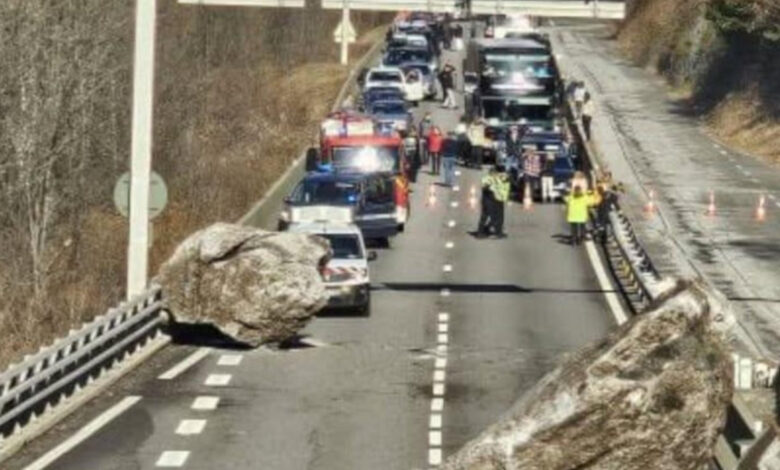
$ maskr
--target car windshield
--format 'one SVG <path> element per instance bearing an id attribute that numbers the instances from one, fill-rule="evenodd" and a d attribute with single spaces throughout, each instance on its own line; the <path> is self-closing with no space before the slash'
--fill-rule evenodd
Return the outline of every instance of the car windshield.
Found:
<path id="1" fill-rule="evenodd" d="M 399 65 L 410 62 L 427 62 L 431 59 L 429 55 L 425 50 L 417 49 L 394 49 L 388 51 L 385 58 L 385 63 L 389 65 Z"/>
<path id="2" fill-rule="evenodd" d="M 326 239 L 330 242 L 331 248 L 333 252 L 333 259 L 359 259 L 363 258 L 363 252 L 358 235 L 342 234 L 320 234 L 320 236 Z"/>
<path id="3" fill-rule="evenodd" d="M 553 119 L 553 108 L 548 105 L 532 105 L 520 104 L 512 100 L 490 99 L 482 102 L 484 109 L 484 117 L 487 119 L 497 119 L 501 122 L 518 121 L 525 119 L 528 121 L 541 121 Z"/>
<path id="4" fill-rule="evenodd" d="M 485 64 L 483 73 L 487 75 L 510 76 L 519 72 L 530 78 L 548 78 L 553 77 L 553 72 L 550 62 L 550 57 L 546 55 L 512 54 L 487 54 L 485 57 Z"/>
<path id="5" fill-rule="evenodd" d="M 380 81 L 397 82 L 401 82 L 401 78 L 400 73 L 390 71 L 386 72 L 382 71 L 375 71 L 370 73 L 369 78 L 370 81 Z"/>
<path id="6" fill-rule="evenodd" d="M 403 102 L 395 101 L 384 101 L 380 102 L 375 102 L 372 106 L 372 112 L 375 114 L 405 114 L 406 110 L 405 106 Z"/>
<path id="7" fill-rule="evenodd" d="M 378 172 L 397 172 L 400 168 L 400 157 L 399 148 L 386 146 L 380 147 L 338 147 L 333 149 L 333 164 L 335 168 L 354 170 L 367 173 Z"/>
<path id="8" fill-rule="evenodd" d="M 311 180 L 301 182 L 294 191 L 290 199 L 293 203 L 315 205 L 313 204 L 336 205 L 349 205 L 354 203 L 357 199 L 357 187 L 354 183 L 331 181 L 312 181 Z"/>

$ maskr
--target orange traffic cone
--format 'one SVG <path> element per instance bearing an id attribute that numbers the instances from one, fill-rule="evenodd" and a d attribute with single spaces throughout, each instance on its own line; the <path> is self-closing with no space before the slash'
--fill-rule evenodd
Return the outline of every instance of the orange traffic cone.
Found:
<path id="1" fill-rule="evenodd" d="M 764 222 L 766 219 L 766 214 L 765 201 L 766 199 L 764 195 L 761 195 L 759 199 L 758 206 L 756 210 L 756 220 L 759 222 Z"/>
<path id="2" fill-rule="evenodd" d="M 656 210 L 655 198 L 655 194 L 654 190 L 650 190 L 649 193 L 649 199 L 644 209 L 646 213 L 651 214 L 653 214 Z"/>
<path id="3" fill-rule="evenodd" d="M 715 199 L 714 191 L 710 191 L 709 196 L 709 203 L 707 209 L 707 215 L 711 217 L 714 217 L 716 212 Z"/>
<path id="4" fill-rule="evenodd" d="M 533 207 L 533 200 L 531 195 L 530 186 L 529 184 L 526 184 L 524 189 L 523 204 L 523 208 L 527 211 L 532 209 Z"/>

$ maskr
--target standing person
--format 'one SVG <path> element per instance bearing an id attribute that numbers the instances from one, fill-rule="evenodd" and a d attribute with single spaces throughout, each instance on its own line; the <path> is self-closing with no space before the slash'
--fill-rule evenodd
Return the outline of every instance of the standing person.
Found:
<path id="1" fill-rule="evenodd" d="M 523 162 L 524 178 L 523 197 L 526 190 L 530 192 L 530 196 L 533 200 L 533 195 L 539 186 L 539 182 L 541 174 L 541 169 L 542 165 L 539 153 L 534 151 L 527 152 Z"/>
<path id="2" fill-rule="evenodd" d="M 469 161 L 471 167 L 481 169 L 482 166 L 484 150 L 487 146 L 487 141 L 485 135 L 486 126 L 482 118 L 476 118 L 468 125 L 467 132 L 468 139 L 471 145 L 471 155 Z"/>
<path id="3" fill-rule="evenodd" d="M 454 132 L 449 132 L 443 143 L 441 152 L 444 174 L 444 184 L 449 187 L 453 187 L 455 174 L 454 176 L 456 161 L 459 154 L 461 144 L 460 139 Z"/>
<path id="4" fill-rule="evenodd" d="M 421 161 L 419 140 L 416 129 L 412 126 L 405 140 L 408 144 L 406 145 L 407 155 L 409 157 L 411 165 L 410 168 L 410 181 L 414 183 L 417 181 L 417 174 L 421 166 Z"/>
<path id="5" fill-rule="evenodd" d="M 522 194 L 521 182 L 523 178 L 523 162 L 524 158 L 521 137 L 520 129 L 518 125 L 514 124 L 509 127 L 509 132 L 504 141 L 504 154 L 505 159 L 504 164 L 506 169 L 509 173 L 513 188 L 516 194 Z"/>
<path id="6" fill-rule="evenodd" d="M 584 82 L 580 81 L 575 88 L 573 94 L 573 98 L 575 105 L 575 118 L 578 119 L 582 116 L 582 109 L 585 100 L 586 90 Z"/>
<path id="7" fill-rule="evenodd" d="M 430 158 L 431 168 L 431 174 L 435 175 L 439 175 L 441 153 L 443 142 L 443 136 L 440 130 L 437 126 L 433 126 L 430 131 L 428 139 L 428 153 Z"/>
<path id="8" fill-rule="evenodd" d="M 454 85 L 454 76 L 455 68 L 448 62 L 441 71 L 441 79 L 440 77 L 444 95 L 444 100 L 442 104 L 443 108 L 457 109 L 457 105 L 455 100 Z"/>
<path id="9" fill-rule="evenodd" d="M 585 92 L 584 99 L 581 112 L 582 114 L 582 122 L 585 135 L 587 141 L 591 141 L 591 127 L 593 112 L 593 105 L 590 93 Z"/>
<path id="10" fill-rule="evenodd" d="M 571 229 L 571 239 L 572 245 L 580 245 L 584 239 L 586 225 L 589 219 L 589 208 L 595 205 L 599 202 L 596 196 L 589 192 L 585 192 L 579 186 L 575 186 L 571 195 L 566 196 L 565 200 L 567 207 L 567 221 L 570 225 Z"/>
<path id="11" fill-rule="evenodd" d="M 599 236 L 601 243 L 605 243 L 607 239 L 609 223 L 609 213 L 614 210 L 619 210 L 619 195 L 620 189 L 619 185 L 612 185 L 606 184 L 598 186 L 598 205 L 596 210 L 597 218 L 596 223 Z"/>
<path id="12" fill-rule="evenodd" d="M 418 128 L 419 149 L 421 165 L 427 164 L 429 159 L 428 150 L 428 138 L 433 125 L 431 113 L 427 112 L 424 117 L 420 122 Z"/>
<path id="13" fill-rule="evenodd" d="M 542 202 L 553 202 L 554 178 L 554 172 L 556 156 L 554 152 L 547 152 L 542 164 L 541 177 Z"/>
<path id="14" fill-rule="evenodd" d="M 503 167 L 497 166 L 496 171 L 490 179 L 489 184 L 495 200 L 494 209 L 494 214 L 491 214 L 491 225 L 493 229 L 493 235 L 497 238 L 506 238 L 507 236 L 504 231 L 505 203 L 509 200 L 510 186 L 508 179 Z"/>

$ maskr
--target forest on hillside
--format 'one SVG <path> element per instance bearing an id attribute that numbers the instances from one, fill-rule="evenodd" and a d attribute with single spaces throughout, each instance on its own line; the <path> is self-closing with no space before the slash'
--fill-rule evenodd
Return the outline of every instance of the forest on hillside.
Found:
<path id="1" fill-rule="evenodd" d="M 113 208 L 112 193 L 117 178 L 128 170 L 133 36 L 134 1 L 126 0 L 110 4 L 95 0 L 4 0 L 0 5 L 0 209 L 0 366 L 116 304 L 124 295 L 127 221 Z M 313 7 L 297 10 L 181 6 L 174 0 L 158 1 L 153 168 L 166 179 L 169 191 L 169 206 L 154 223 L 153 269 L 158 265 L 187 234 L 216 220 L 235 220 L 256 201 L 310 139 L 317 121 L 326 113 L 348 72 L 338 64 L 338 52 L 331 35 L 341 15 Z M 367 32 L 387 20 L 379 14 L 356 14 L 352 16 L 359 33 Z M 353 52 L 353 58 L 370 45 L 359 41 Z"/>

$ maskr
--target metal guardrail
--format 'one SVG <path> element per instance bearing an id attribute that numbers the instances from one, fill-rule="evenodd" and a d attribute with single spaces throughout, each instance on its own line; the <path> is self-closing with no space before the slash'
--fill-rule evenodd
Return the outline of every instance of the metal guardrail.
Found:
<path id="1" fill-rule="evenodd" d="M 617 282 L 634 314 L 641 314 L 661 292 L 661 276 L 655 268 L 649 255 L 643 247 L 636 234 L 628 217 L 619 210 L 612 210 L 609 214 L 607 238 L 604 244 L 604 252 Z M 727 417 L 726 430 L 719 437 L 713 451 L 713 467 L 722 470 L 737 470 L 740 465 L 740 460 L 764 432 L 738 395 L 734 395 Z M 583 139 L 584 131 L 580 123 L 574 118 L 572 102 L 566 100 L 566 116 L 584 160 L 584 169 L 590 171 L 593 180 L 599 167 L 591 146 Z"/>
<path id="2" fill-rule="evenodd" d="M 139 297 L 111 309 L 105 314 L 97 317 L 78 330 L 72 330 L 67 337 L 57 340 L 49 346 L 41 348 L 38 353 L 26 356 L 20 363 L 11 365 L 0 376 L 0 439 L 13 435 L 53 406 L 77 392 L 126 355 L 140 348 L 159 334 L 163 306 L 160 287 L 153 287 Z"/>
<path id="3" fill-rule="evenodd" d="M 77 330 L 71 330 L 67 336 L 10 366 L 0 376 L 0 461 L 8 456 L 7 452 L 13 453 L 17 443 L 9 451 L 4 445 L 45 413 L 75 395 L 129 355 L 142 350 L 161 335 L 162 313 L 164 309 L 161 287 L 154 285 L 139 296 L 114 308 L 90 321 Z M 274 208 L 289 191 L 289 184 L 275 184 L 266 194 L 238 223 L 259 226 L 269 225 Z M 333 109 L 337 109 L 347 97 L 355 83 L 360 68 L 379 53 L 383 41 L 379 40 L 354 66 L 336 98 Z M 303 158 L 299 157 L 280 179 L 280 183 L 295 181 L 297 168 L 302 173 Z"/>

